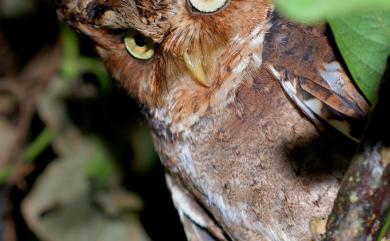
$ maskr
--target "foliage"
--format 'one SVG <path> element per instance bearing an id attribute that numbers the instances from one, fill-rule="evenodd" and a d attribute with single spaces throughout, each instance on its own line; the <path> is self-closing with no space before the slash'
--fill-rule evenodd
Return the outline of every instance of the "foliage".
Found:
<path id="1" fill-rule="evenodd" d="M 275 1 L 277 9 L 287 16 L 296 21 L 300 22 L 313 23 L 336 17 L 342 17 L 346 14 L 354 13 L 359 12 L 364 12 L 372 10 L 385 9 L 390 9 L 390 1 L 386 0 L 345 0 L 341 1 L 337 0 L 277 0 Z"/>
<path id="2" fill-rule="evenodd" d="M 356 14 L 339 18 L 329 19 L 329 22 L 335 37 L 337 44 L 350 71 L 355 81 L 362 91 L 372 103 L 375 99 L 387 65 L 386 61 L 390 53 L 390 11 L 378 11 L 367 13 Z"/>

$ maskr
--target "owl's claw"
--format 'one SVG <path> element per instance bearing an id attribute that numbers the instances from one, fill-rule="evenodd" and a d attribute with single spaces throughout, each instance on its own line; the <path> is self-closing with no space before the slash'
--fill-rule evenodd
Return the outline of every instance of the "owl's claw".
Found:
<path id="1" fill-rule="evenodd" d="M 190 55 L 186 49 L 183 56 L 185 64 L 187 68 L 193 77 L 201 84 L 206 87 L 210 87 L 210 83 L 207 78 L 206 74 L 202 65 L 201 58 L 195 55 Z"/>

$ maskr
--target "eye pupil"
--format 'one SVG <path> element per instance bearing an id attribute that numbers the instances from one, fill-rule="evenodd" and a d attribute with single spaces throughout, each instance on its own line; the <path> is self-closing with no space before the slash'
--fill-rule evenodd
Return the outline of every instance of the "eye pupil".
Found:
<path id="1" fill-rule="evenodd" d="M 146 40 L 141 34 L 137 33 L 134 38 L 135 42 L 137 46 L 142 47 L 146 45 Z"/>
<path id="2" fill-rule="evenodd" d="M 151 39 L 132 29 L 130 29 L 125 33 L 123 41 L 126 49 L 132 57 L 133 57 L 140 60 L 147 60 L 152 58 L 154 54 L 155 50 L 155 44 L 152 39 Z"/>

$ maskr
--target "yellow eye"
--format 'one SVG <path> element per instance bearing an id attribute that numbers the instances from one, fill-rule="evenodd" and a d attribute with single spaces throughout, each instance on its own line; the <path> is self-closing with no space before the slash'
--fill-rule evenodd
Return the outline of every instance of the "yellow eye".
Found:
<path id="1" fill-rule="evenodd" d="M 219 10 L 220 10 L 226 6 L 229 2 L 229 0 L 189 0 L 191 7 L 192 5 L 193 10 L 195 10 L 201 13 L 205 13 L 205 14 L 217 12 Z"/>
<path id="2" fill-rule="evenodd" d="M 124 43 L 127 50 L 134 58 L 142 60 L 147 60 L 152 58 L 154 54 L 155 50 L 155 44 L 151 39 L 144 36 L 140 33 L 135 30 L 130 30 L 126 32 L 124 39 Z"/>

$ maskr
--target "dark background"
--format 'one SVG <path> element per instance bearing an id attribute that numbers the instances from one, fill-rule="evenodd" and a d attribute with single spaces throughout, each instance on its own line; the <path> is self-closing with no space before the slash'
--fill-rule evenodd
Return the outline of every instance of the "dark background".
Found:
<path id="1" fill-rule="evenodd" d="M 49 120 L 42 117 L 39 110 L 43 108 L 45 100 L 40 100 L 42 93 L 50 92 L 48 87 L 54 79 L 60 82 L 69 82 L 68 93 L 59 100 L 69 121 L 65 127 L 76 128 L 81 140 L 88 139 L 91 135 L 103 145 L 106 153 L 111 157 L 94 164 L 86 171 L 89 182 L 87 195 L 97 212 L 101 212 L 99 205 L 95 205 L 95 194 L 116 192 L 119 188 L 124 193 L 130 192 L 141 199 L 142 207 L 122 215 L 120 210 L 112 217 L 103 217 L 110 222 L 126 214 L 140 221 L 141 226 L 136 228 L 145 230 L 150 239 L 155 241 L 172 240 L 185 240 L 181 224 L 171 201 L 169 192 L 166 187 L 163 170 L 153 149 L 149 132 L 144 119 L 136 103 L 112 81 L 96 58 L 95 52 L 89 39 L 76 34 L 58 21 L 53 4 L 45 0 L 0 0 L 0 186 L 0 240 L 11 241 L 39 240 L 46 241 L 42 234 L 26 220 L 26 214 L 22 211 L 21 206 L 26 197 L 35 192 L 34 187 L 38 185 L 36 180 L 45 175 L 48 167 L 70 153 L 61 153 L 56 148 L 56 143 L 64 138 L 50 127 L 50 113 Z M 56 214 L 62 207 L 59 203 L 40 213 L 40 218 Z M 40 56 L 42 52 L 50 54 L 43 57 L 43 64 L 37 64 L 36 56 Z M 73 188 L 65 182 L 57 187 L 62 189 Z M 138 241 L 134 235 L 123 240 Z M 108 172 L 112 165 L 115 161 L 116 170 Z M 50 68 L 50 64 L 58 60 L 58 65 Z M 64 235 L 77 231 L 69 228 Z M 72 55 L 71 51 L 79 48 L 80 52 Z M 43 137 L 46 129 L 52 134 Z M 52 54 L 56 51 L 54 45 L 60 50 L 58 54 Z M 92 153 L 101 151 L 93 148 Z"/>

